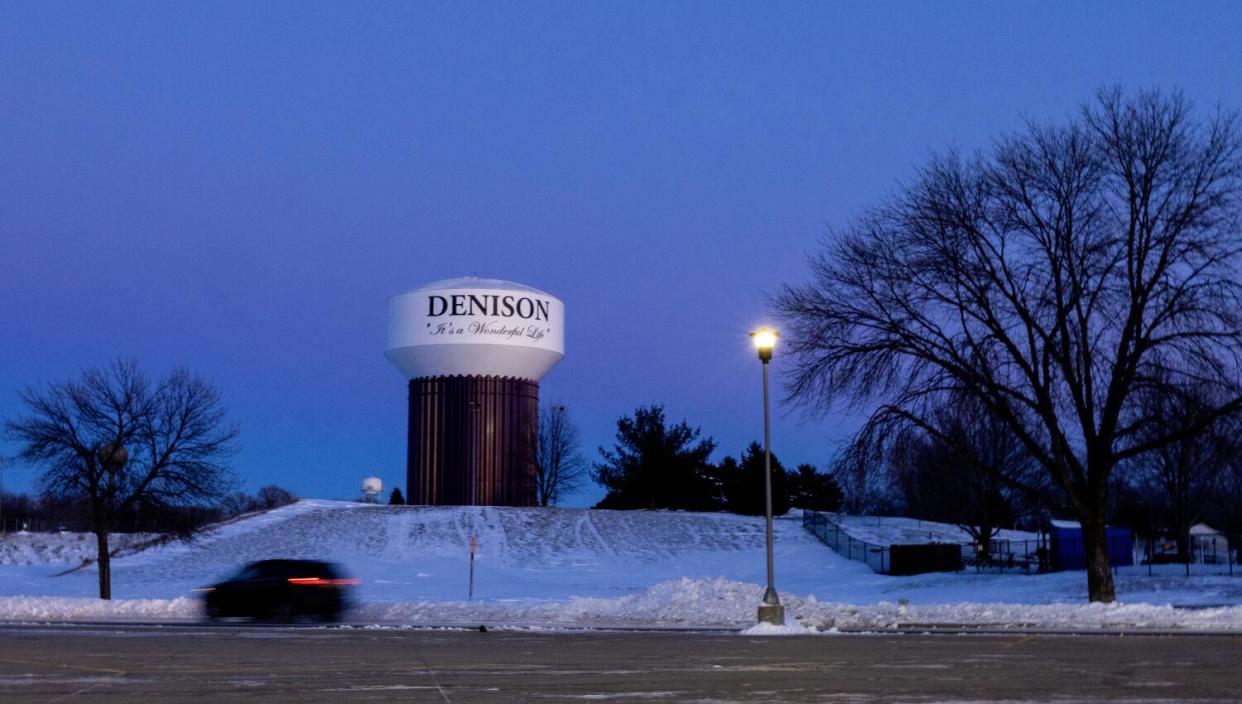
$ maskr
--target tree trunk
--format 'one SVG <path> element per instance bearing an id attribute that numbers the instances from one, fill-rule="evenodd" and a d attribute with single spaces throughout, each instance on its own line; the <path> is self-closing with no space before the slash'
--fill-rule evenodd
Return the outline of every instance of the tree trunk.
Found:
<path id="1" fill-rule="evenodd" d="M 95 531 L 97 542 L 97 563 L 99 579 L 99 587 L 100 599 L 111 600 L 110 574 L 110 557 L 108 543 L 108 533 L 107 529 L 97 525 Z"/>
<path id="2" fill-rule="evenodd" d="M 1109 563 L 1107 532 L 1103 511 L 1083 517 L 1081 523 L 1083 530 L 1089 601 L 1110 603 L 1116 600 L 1115 587 Z"/>

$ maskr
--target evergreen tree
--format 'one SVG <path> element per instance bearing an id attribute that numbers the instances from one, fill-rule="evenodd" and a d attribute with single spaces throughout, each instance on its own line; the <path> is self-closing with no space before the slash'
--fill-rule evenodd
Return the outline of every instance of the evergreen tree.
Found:
<path id="1" fill-rule="evenodd" d="M 764 448 L 757 442 L 751 442 L 736 463 L 738 470 L 735 481 L 730 483 L 730 490 L 726 498 L 726 508 L 731 512 L 746 515 L 766 515 L 766 492 L 764 474 L 766 468 Z M 773 515 L 782 515 L 790 509 L 790 498 L 786 478 L 786 472 L 774 452 L 771 456 L 772 488 L 772 507 Z"/>
<path id="2" fill-rule="evenodd" d="M 394 488 L 390 494 L 388 505 L 404 505 L 406 502 L 400 488 Z"/>
<path id="3" fill-rule="evenodd" d="M 736 459 L 730 456 L 725 456 L 719 464 L 708 468 L 707 477 L 711 487 L 711 497 L 713 505 L 728 510 L 730 498 L 739 493 L 739 484 L 741 480 L 741 470 Z"/>
<path id="4" fill-rule="evenodd" d="M 664 508 L 695 510 L 714 510 L 720 507 L 715 501 L 709 458 L 716 445 L 712 438 L 702 438 L 700 429 L 691 427 L 684 421 L 672 426 L 666 425 L 663 406 L 657 404 L 647 407 L 640 407 L 630 416 L 620 418 L 617 423 L 616 441 L 612 450 L 599 448 L 603 461 L 595 465 L 592 475 L 595 481 L 610 490 L 596 508 L 623 509 Z"/>
<path id="5" fill-rule="evenodd" d="M 843 493 L 835 478 L 831 474 L 818 472 L 814 466 L 809 464 L 800 464 L 796 470 L 788 475 L 789 496 L 792 505 L 799 508 L 817 511 L 838 511 L 843 501 Z"/>

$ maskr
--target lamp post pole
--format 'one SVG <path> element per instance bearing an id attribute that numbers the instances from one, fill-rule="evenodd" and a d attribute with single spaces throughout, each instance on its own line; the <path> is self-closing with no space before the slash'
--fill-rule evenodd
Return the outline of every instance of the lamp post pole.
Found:
<path id="1" fill-rule="evenodd" d="M 772 496 L 768 367 L 778 334 L 774 330 L 762 329 L 752 334 L 762 364 L 763 382 L 764 440 L 765 466 L 764 472 L 765 486 L 766 560 L 767 584 L 762 603 L 758 608 L 757 622 L 778 625 L 784 625 L 784 610 L 774 586 L 773 535 Z"/>

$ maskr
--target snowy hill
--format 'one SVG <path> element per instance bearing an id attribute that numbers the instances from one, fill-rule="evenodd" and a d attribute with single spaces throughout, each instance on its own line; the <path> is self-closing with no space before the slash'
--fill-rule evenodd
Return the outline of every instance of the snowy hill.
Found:
<path id="1" fill-rule="evenodd" d="M 50 564 L 77 565 L 94 560 L 97 554 L 96 536 L 92 533 L 70 532 L 33 533 L 23 531 L 9 534 L 0 539 L 0 565 L 37 565 Z M 159 540 L 159 536 L 138 533 L 114 534 L 110 539 L 110 552 L 125 554 Z"/>
<path id="2" fill-rule="evenodd" d="M 236 564 L 269 557 L 319 558 L 339 561 L 362 578 L 372 598 L 464 598 L 468 565 L 469 536 L 477 535 L 476 595 L 494 598 L 525 598 L 627 590 L 650 583 L 652 572 L 668 571 L 669 576 L 681 576 L 706 554 L 727 562 L 763 548 L 762 523 L 731 515 L 477 507 L 396 507 L 321 501 L 304 501 L 259 517 L 221 528 L 191 545 L 152 551 L 125 563 L 117 573 L 119 584 L 191 583 L 229 571 Z M 794 531 L 797 541 L 817 550 L 815 544 Z"/>
<path id="3" fill-rule="evenodd" d="M 316 558 L 337 561 L 362 580 L 353 617 L 367 622 L 416 623 L 504 622 L 543 625 L 740 625 L 752 622 L 765 579 L 763 519 L 728 514 L 465 507 L 397 507 L 305 500 L 286 507 L 219 526 L 190 543 L 170 543 L 113 559 L 113 603 L 95 600 L 97 577 L 92 566 L 64 573 L 67 564 L 0 564 L 0 618 L 196 618 L 200 614 L 191 589 L 224 577 L 248 561 L 273 557 Z M 1231 605 L 1242 603 L 1242 578 L 1123 572 L 1118 577 L 1119 598 L 1132 606 L 1103 608 L 1085 604 L 1085 578 L 1081 572 L 1046 575 L 943 573 L 901 577 L 878 575 L 862 564 L 839 556 L 802 529 L 800 517 L 788 516 L 775 521 L 776 586 L 791 615 L 811 624 L 871 627 L 933 622 L 1111 626 L 1138 623 L 1151 627 L 1242 628 L 1242 607 L 1188 611 L 1147 604 Z M 466 602 L 470 535 L 478 536 L 474 600 Z M 73 562 L 77 555 L 49 548 L 40 554 Z M 900 520 L 888 527 L 905 529 Z"/>
<path id="4" fill-rule="evenodd" d="M 470 535 L 478 536 L 475 597 L 487 599 L 524 599 L 628 594 L 664 579 L 725 577 L 757 582 L 763 580 L 763 520 L 732 515 L 655 511 L 611 511 L 474 507 L 395 507 L 343 502 L 305 500 L 286 507 L 226 524 L 200 535 L 194 542 L 164 545 L 112 561 L 114 592 L 117 596 L 166 597 L 184 595 L 197 586 L 221 578 L 247 561 L 275 557 L 328 559 L 339 562 L 363 580 L 362 596 L 369 600 L 456 599 L 466 597 Z M 779 556 L 804 565 L 799 571 L 815 583 L 840 570 L 865 578 L 867 568 L 841 559 L 802 530 L 797 519 L 778 520 Z M 65 595 L 90 596 L 95 574 L 90 568 L 44 582 L 38 591 Z M 805 579 L 799 578 L 801 588 L 813 586 Z"/>

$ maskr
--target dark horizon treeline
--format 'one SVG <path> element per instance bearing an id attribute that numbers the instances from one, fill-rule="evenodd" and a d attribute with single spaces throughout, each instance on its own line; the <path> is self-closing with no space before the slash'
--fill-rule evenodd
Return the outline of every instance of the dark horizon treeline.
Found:
<path id="1" fill-rule="evenodd" d="M 1002 529 L 1046 530 L 1050 519 L 1073 517 L 1072 512 L 1007 428 L 969 403 L 945 407 L 935 434 L 877 424 L 865 428 L 829 462 L 826 472 L 804 463 L 791 472 L 772 453 L 772 513 L 780 516 L 792 508 L 879 515 L 895 515 L 958 525 L 984 546 Z M 609 491 L 595 508 L 725 511 L 746 515 L 764 515 L 764 453 L 761 444 L 753 441 L 738 455 L 711 462 L 717 443 L 684 420 L 674 424 L 666 420 L 662 405 L 653 403 L 619 419 L 613 448 L 599 448 L 601 461 L 594 465 L 592 478 Z M 1242 532 L 1242 420 L 1230 420 L 1161 454 L 1145 455 L 1125 464 L 1116 472 L 1108 516 L 1110 524 L 1129 528 L 1142 538 L 1169 537 L 1178 540 L 1178 559 L 1187 558 L 1189 526 L 1202 521 L 1236 539 Z M 1165 415 L 1175 419 L 1174 408 Z"/>
<path id="2" fill-rule="evenodd" d="M 290 492 L 276 485 L 261 487 L 253 496 L 240 491 L 228 495 L 216 504 L 178 506 L 172 508 L 152 506 L 140 503 L 117 516 L 117 532 L 173 533 L 179 535 L 189 535 L 206 525 L 247 513 L 275 508 L 294 502 L 298 499 Z M 91 532 L 90 514 L 86 499 L 66 499 L 53 496 L 42 496 L 23 493 L 0 492 L 0 531 L 13 532 L 24 529 L 38 533 L 62 529 L 74 532 Z"/>

